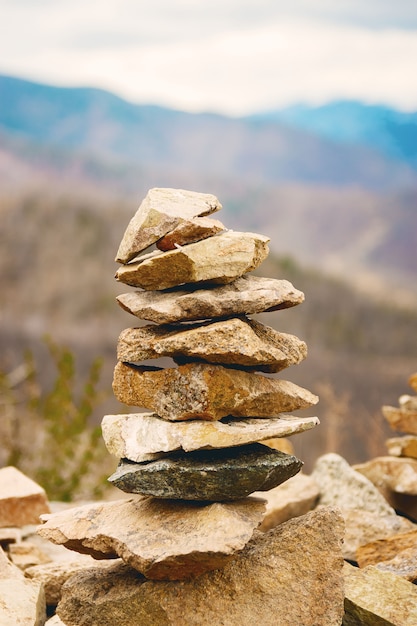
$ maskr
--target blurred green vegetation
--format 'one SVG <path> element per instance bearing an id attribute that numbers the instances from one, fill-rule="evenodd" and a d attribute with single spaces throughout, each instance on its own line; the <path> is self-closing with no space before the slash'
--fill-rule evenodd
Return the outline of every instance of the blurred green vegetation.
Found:
<path id="1" fill-rule="evenodd" d="M 104 400 L 103 393 L 97 389 L 102 367 L 102 360 L 98 358 L 93 360 L 81 389 L 77 391 L 75 358 L 71 350 L 54 342 L 47 336 L 45 340 L 55 371 L 55 378 L 51 388 L 47 389 L 41 384 L 33 353 L 26 350 L 22 364 L 9 374 L 0 370 L 0 401 L 3 406 L 5 418 L 1 422 L 1 439 L 5 464 L 15 466 L 41 485 L 45 490 L 50 500 L 68 501 L 101 497 L 106 489 L 105 461 L 108 457 L 101 435 L 101 427 L 90 423 L 94 408 Z"/>

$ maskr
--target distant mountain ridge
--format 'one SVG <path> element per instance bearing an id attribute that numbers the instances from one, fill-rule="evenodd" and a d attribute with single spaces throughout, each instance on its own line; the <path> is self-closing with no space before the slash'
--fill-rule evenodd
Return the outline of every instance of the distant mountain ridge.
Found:
<path id="1" fill-rule="evenodd" d="M 368 105 L 355 101 L 348 101 L 342 100 L 316 107 L 300 104 L 278 110 L 257 114 L 250 117 L 257 120 L 272 120 L 312 132 L 318 135 L 341 143 L 354 144 L 361 144 L 380 151 L 388 157 L 403 161 L 417 169 L 417 112 L 406 113 L 381 105 Z"/>
<path id="2" fill-rule="evenodd" d="M 87 88 L 52 87 L 8 76 L 0 76 L 0 131 L 44 145 L 50 145 L 107 158 L 115 158 L 129 163 L 149 167 L 170 168 L 209 175 L 249 179 L 258 184 L 274 184 L 286 181 L 333 185 L 358 185 L 375 189 L 387 189 L 412 185 L 417 181 L 417 174 L 409 162 L 384 152 L 377 145 L 359 145 L 333 137 L 328 138 L 313 128 L 303 128 L 301 123 L 279 119 L 275 115 L 250 117 L 236 119 L 214 114 L 191 114 L 155 106 L 134 105 L 104 90 Z"/>

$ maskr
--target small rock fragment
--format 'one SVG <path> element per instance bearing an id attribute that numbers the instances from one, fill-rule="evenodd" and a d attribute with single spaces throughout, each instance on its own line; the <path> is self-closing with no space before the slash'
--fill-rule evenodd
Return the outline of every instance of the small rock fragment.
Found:
<path id="1" fill-rule="evenodd" d="M 183 221 L 178 226 L 156 242 L 156 247 L 162 251 L 172 250 L 180 246 L 203 240 L 225 230 L 224 226 L 220 221 L 205 217 L 196 217 L 196 218 Z"/>
<path id="2" fill-rule="evenodd" d="M 6 527 L 10 526 L 19 527 L 30 524 L 39 524 L 39 515 L 49 512 L 49 507 L 45 491 L 36 483 L 14 467 L 9 466 L 0 469 L 0 527 Z"/>
<path id="3" fill-rule="evenodd" d="M 403 432 L 408 434 L 417 435 L 417 410 L 413 409 L 390 407 L 392 406 L 383 406 L 382 409 L 383 414 L 393 431 Z"/>

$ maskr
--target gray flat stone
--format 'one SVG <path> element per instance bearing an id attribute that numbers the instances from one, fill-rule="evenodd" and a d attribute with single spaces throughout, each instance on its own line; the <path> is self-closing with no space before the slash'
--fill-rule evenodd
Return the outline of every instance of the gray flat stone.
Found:
<path id="1" fill-rule="evenodd" d="M 189 500 L 205 500 L 218 501 L 239 499 L 247 496 L 255 491 L 266 491 L 284 482 L 299 472 L 303 463 L 295 457 L 256 443 L 250 445 L 218 450 L 201 450 L 187 453 L 179 452 L 155 461 L 140 464 L 122 460 L 116 471 L 109 479 L 111 483 L 125 492 L 157 496 L 155 497 Z"/>
<path id="2" fill-rule="evenodd" d="M 186 290 L 178 289 L 163 292 L 155 291 L 141 291 L 124 293 L 117 297 L 117 301 L 121 307 L 136 317 L 160 324 L 217 318 L 227 316 L 243 314 L 252 314 L 283 309 L 298 305 L 304 301 L 304 294 L 295 288 L 289 281 L 269 278 L 246 275 L 226 285 L 214 285 L 209 288 L 194 287 Z"/>

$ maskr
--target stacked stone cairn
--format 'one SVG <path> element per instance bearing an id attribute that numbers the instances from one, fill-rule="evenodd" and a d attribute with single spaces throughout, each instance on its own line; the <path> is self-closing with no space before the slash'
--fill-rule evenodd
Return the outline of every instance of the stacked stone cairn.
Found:
<path id="1" fill-rule="evenodd" d="M 417 522 L 417 395 L 402 394 L 399 398 L 397 407 L 386 405 L 382 406 L 382 412 L 393 431 L 404 434 L 387 439 L 386 444 L 388 455 L 376 457 L 365 463 L 356 466 L 355 468 L 363 474 L 377 486 L 391 505 L 402 514 Z M 417 372 L 410 376 L 408 381 L 413 391 L 417 393 Z"/>
<path id="2" fill-rule="evenodd" d="M 244 548 L 263 519 L 266 503 L 259 497 L 247 497 L 256 492 L 270 490 L 298 473 L 303 463 L 297 458 L 261 441 L 278 440 L 318 425 L 318 417 L 296 417 L 287 413 L 315 405 L 318 399 L 312 392 L 272 375 L 303 360 L 307 353 L 306 344 L 295 336 L 277 331 L 247 316 L 296 306 L 305 297 L 287 281 L 249 275 L 268 256 L 268 238 L 258 234 L 227 230 L 222 223 L 208 216 L 222 208 L 214 195 L 171 189 L 151 189 L 127 227 L 115 259 L 121 264 L 115 279 L 139 290 L 123 294 L 116 299 L 123 309 L 149 323 L 122 331 L 117 345 L 118 361 L 114 371 L 113 390 L 118 400 L 126 405 L 143 408 L 148 411 L 104 416 L 101 426 L 107 450 L 121 461 L 109 481 L 132 497 L 80 507 L 69 517 L 67 512 L 47 516 L 39 532 L 50 540 L 98 558 L 119 557 L 150 580 L 176 580 L 190 578 L 210 570 L 219 569 Z M 171 357 L 174 366 L 154 367 L 148 360 Z M 156 250 L 141 254 L 155 244 Z"/>

